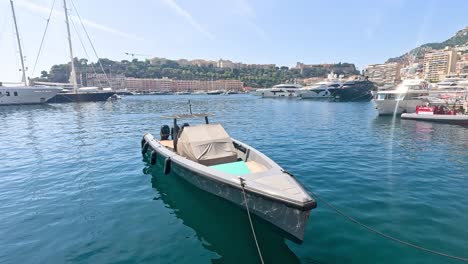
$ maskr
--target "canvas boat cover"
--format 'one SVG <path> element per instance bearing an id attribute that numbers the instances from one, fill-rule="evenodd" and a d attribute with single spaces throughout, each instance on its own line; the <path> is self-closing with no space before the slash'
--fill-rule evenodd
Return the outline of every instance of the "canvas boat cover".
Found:
<path id="1" fill-rule="evenodd" d="M 232 162 L 237 161 L 237 154 L 234 148 L 231 138 L 220 124 L 209 124 L 205 125 L 190 126 L 184 127 L 177 141 L 177 153 L 182 156 L 198 163 L 208 166 Z"/>

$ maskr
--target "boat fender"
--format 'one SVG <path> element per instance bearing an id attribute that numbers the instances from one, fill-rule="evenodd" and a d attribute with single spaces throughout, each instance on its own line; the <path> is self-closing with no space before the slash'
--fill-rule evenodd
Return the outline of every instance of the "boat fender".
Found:
<path id="1" fill-rule="evenodd" d="M 145 155 L 149 147 L 149 143 L 147 142 L 145 143 L 144 144 L 142 150 L 142 155 Z"/>
<path id="2" fill-rule="evenodd" d="M 157 153 L 154 149 L 151 153 L 150 159 L 150 163 L 151 165 L 155 165 L 157 161 Z"/>
<path id="3" fill-rule="evenodd" d="M 141 148 L 143 148 L 143 147 L 146 142 L 145 138 L 143 137 L 141 141 Z"/>
<path id="4" fill-rule="evenodd" d="M 166 175 L 170 173 L 171 169 L 171 161 L 170 157 L 168 157 L 165 159 L 164 166 L 164 174 L 166 174 Z"/>

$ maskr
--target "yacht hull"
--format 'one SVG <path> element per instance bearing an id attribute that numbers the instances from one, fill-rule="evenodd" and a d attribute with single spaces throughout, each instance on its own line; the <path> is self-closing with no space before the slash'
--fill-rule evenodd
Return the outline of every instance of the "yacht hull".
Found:
<path id="1" fill-rule="evenodd" d="M 264 98 L 297 98 L 298 96 L 298 91 L 279 91 L 269 90 L 265 90 L 260 92 L 260 96 Z"/>
<path id="2" fill-rule="evenodd" d="M 373 97 L 370 89 L 358 87 L 360 88 L 358 88 L 352 87 L 354 88 L 350 88 L 338 89 L 334 90 L 332 94 L 332 98 L 334 101 L 343 102 L 366 102 L 371 101 L 372 97 Z"/>
<path id="3" fill-rule="evenodd" d="M 417 105 L 422 105 L 425 103 L 423 101 L 418 99 L 419 100 L 375 100 L 376 108 L 378 111 L 379 115 L 391 115 L 395 114 L 399 115 L 403 113 L 414 113 Z"/>
<path id="4" fill-rule="evenodd" d="M 307 99 L 322 100 L 330 99 L 332 96 L 332 94 L 335 89 L 310 89 L 312 90 L 305 91 L 300 93 L 300 97 L 303 99 Z"/>
<path id="5" fill-rule="evenodd" d="M 111 96 L 115 94 L 114 92 L 98 92 L 94 93 L 60 93 L 48 100 L 48 103 L 64 103 L 85 102 L 93 102 L 104 101 L 108 100 Z"/>
<path id="6" fill-rule="evenodd" d="M 0 105 L 10 105 L 33 104 L 41 104 L 46 103 L 49 99 L 53 97 L 60 92 L 63 88 L 47 87 L 33 87 L 35 86 L 27 87 L 14 87 L 0 86 Z"/>

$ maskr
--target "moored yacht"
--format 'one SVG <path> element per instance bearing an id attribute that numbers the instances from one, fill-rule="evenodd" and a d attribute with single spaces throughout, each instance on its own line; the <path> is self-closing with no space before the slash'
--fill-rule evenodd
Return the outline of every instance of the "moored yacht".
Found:
<path id="1" fill-rule="evenodd" d="M 73 90 L 67 90 L 65 89 L 60 93 L 56 95 L 48 100 L 49 103 L 58 103 L 81 102 L 88 102 L 105 101 L 115 94 L 111 87 L 80 87 L 78 86 L 76 69 L 75 68 L 73 52 L 72 44 L 72 40 L 70 32 L 69 18 L 67 6 L 67 1 L 63 0 L 63 5 L 67 32 L 69 49 L 70 63 L 71 67 L 70 76 L 70 80 Z M 36 84 L 55 85 L 51 83 L 43 82 L 36 82 Z M 54 84 L 61 86 L 70 84 L 62 84 Z M 76 7 L 74 12 L 77 12 Z"/>
<path id="2" fill-rule="evenodd" d="M 18 46 L 20 59 L 21 63 L 22 77 L 22 85 L 16 86 L 4 86 L 0 81 L 0 105 L 30 104 L 39 104 L 46 103 L 49 99 L 53 97 L 63 89 L 56 87 L 40 86 L 36 87 L 27 85 L 27 81 L 23 55 L 16 19 L 15 11 L 13 1 L 10 1 L 15 30 Z"/>
<path id="3" fill-rule="evenodd" d="M 452 104 L 462 104 L 462 100 L 466 100 L 466 89 L 462 88 L 456 88 L 452 85 L 443 86 L 445 85 L 438 86 L 438 89 L 432 89 L 429 84 L 429 83 L 421 79 L 407 79 L 395 87 L 395 89 L 383 90 L 378 91 L 374 99 L 379 115 L 391 115 L 395 114 L 399 115 L 403 113 L 414 113 L 417 106 L 429 102 L 435 105 L 441 105 L 449 103 Z"/>
<path id="4" fill-rule="evenodd" d="M 29 104 L 41 104 L 46 103 L 49 99 L 53 97 L 62 90 L 62 88 L 54 87 L 42 86 L 44 87 L 36 86 L 2 86 L 0 83 L 0 105 L 6 105 Z"/>
<path id="5" fill-rule="evenodd" d="M 327 75 L 327 78 L 322 81 L 316 83 L 312 85 L 301 88 L 299 92 L 299 96 L 303 99 L 330 99 L 335 89 L 342 85 L 341 79 L 341 75 L 339 79 L 337 75 L 332 72 Z"/>
<path id="6" fill-rule="evenodd" d="M 205 93 L 208 95 L 218 95 L 223 94 L 223 91 L 219 90 L 212 90 Z"/>
<path id="7" fill-rule="evenodd" d="M 398 85 L 393 89 L 382 90 L 378 91 L 374 99 L 379 115 L 388 115 L 406 113 L 411 113 L 415 111 L 417 105 L 423 104 L 423 98 L 429 95 L 427 88 L 428 84 L 425 80 L 419 79 L 405 79 L 402 83 Z"/>
<path id="8" fill-rule="evenodd" d="M 372 100 L 373 96 L 371 92 L 377 89 L 374 83 L 366 79 L 359 78 L 354 80 L 345 82 L 338 88 L 333 90 L 331 97 L 333 101 L 342 102 L 360 102 L 364 101 L 364 102 Z"/>
<path id="9" fill-rule="evenodd" d="M 302 87 L 301 85 L 293 84 L 278 84 L 280 85 L 276 85 L 271 88 L 261 89 L 257 89 L 256 94 L 265 98 L 275 98 L 279 97 L 288 98 L 295 98 L 299 96 L 299 92 Z"/>
<path id="10" fill-rule="evenodd" d="M 303 99 L 330 99 L 335 89 L 339 88 L 342 84 L 341 82 L 337 81 L 323 81 L 315 84 L 311 86 L 307 86 L 300 89 L 299 96 Z"/>

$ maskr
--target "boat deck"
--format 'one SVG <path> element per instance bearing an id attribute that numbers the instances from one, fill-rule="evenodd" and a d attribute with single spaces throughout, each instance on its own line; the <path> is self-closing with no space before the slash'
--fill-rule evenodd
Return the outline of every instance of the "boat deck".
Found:
<path id="1" fill-rule="evenodd" d="M 240 175 L 245 174 L 262 172 L 267 171 L 267 168 L 263 165 L 255 161 L 251 160 L 252 161 L 243 162 L 245 161 L 240 161 L 212 166 L 211 167 L 224 172 L 232 174 L 238 174 Z M 174 151 L 174 145 L 173 140 L 161 140 L 159 141 L 158 141 L 161 145 L 172 151 Z M 247 172 L 248 173 L 243 173 L 243 172 Z"/>
<path id="2" fill-rule="evenodd" d="M 160 141 L 159 141 L 161 145 L 162 145 L 167 148 L 173 151 L 174 149 L 174 147 L 173 140 L 162 140 Z"/>

